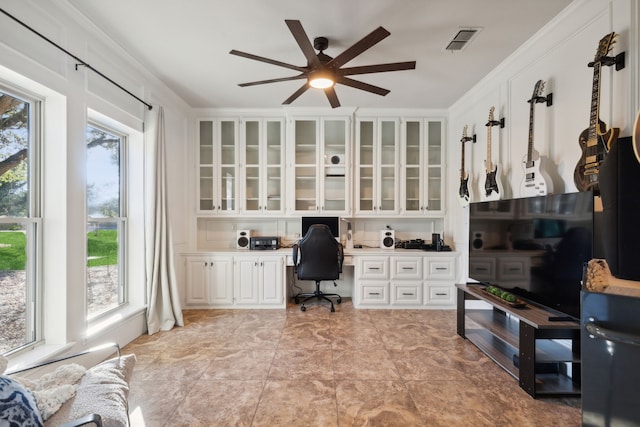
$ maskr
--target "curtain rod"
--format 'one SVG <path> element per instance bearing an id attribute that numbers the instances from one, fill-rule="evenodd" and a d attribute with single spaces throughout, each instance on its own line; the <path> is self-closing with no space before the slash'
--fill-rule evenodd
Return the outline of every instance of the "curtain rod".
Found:
<path id="1" fill-rule="evenodd" d="M 35 34 L 70 56 L 78 62 L 75 67 L 77 71 L 79 66 L 84 66 L 91 70 L 117 87 L 148 107 L 149 110 L 152 110 L 152 106 L 101 72 L 89 64 L 45 36 L 7 12 L 4 9 L 0 8 L 0 12 L 1 12 Z"/>

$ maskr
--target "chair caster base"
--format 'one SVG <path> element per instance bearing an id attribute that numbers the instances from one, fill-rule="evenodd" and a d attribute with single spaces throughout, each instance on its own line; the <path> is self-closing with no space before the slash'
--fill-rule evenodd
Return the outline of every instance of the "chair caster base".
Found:
<path id="1" fill-rule="evenodd" d="M 303 304 L 300 308 L 301 311 L 304 312 L 306 311 L 306 308 Z"/>

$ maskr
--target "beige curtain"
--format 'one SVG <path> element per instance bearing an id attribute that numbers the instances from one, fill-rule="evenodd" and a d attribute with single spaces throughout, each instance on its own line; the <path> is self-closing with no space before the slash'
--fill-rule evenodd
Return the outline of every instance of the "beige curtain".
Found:
<path id="1" fill-rule="evenodd" d="M 184 326 L 175 271 L 171 230 L 168 216 L 166 174 L 166 147 L 164 123 L 164 112 L 162 107 L 154 107 L 147 115 L 145 122 L 145 199 L 147 208 L 145 219 L 145 232 L 147 308 L 147 323 L 149 336 L 161 330 L 169 330 L 176 326 Z"/>

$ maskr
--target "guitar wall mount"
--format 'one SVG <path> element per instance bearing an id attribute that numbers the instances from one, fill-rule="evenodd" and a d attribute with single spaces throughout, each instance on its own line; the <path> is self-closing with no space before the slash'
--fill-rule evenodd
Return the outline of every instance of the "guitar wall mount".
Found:
<path id="1" fill-rule="evenodd" d="M 486 126 L 500 126 L 500 128 L 504 128 L 505 126 L 505 118 L 503 117 L 498 120 L 492 120 L 487 122 Z"/>
<path id="2" fill-rule="evenodd" d="M 619 71 L 625 68 L 625 52 L 623 51 L 614 57 L 608 56 L 602 57 L 599 62 L 604 66 L 611 66 L 615 65 L 615 71 Z M 594 67 L 596 61 L 588 63 L 588 67 Z"/>
<path id="3" fill-rule="evenodd" d="M 532 98 L 527 101 L 529 103 L 533 102 L 537 103 L 541 103 L 545 102 L 547 107 L 549 107 L 553 105 L 553 93 L 549 93 L 545 96 L 537 96 Z"/>

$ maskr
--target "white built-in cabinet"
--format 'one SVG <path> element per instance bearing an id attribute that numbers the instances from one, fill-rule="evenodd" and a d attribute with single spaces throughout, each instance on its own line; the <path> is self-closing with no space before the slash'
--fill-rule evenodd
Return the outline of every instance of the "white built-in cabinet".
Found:
<path id="1" fill-rule="evenodd" d="M 288 161 L 291 177 L 287 191 L 291 212 L 301 214 L 322 214 L 345 215 L 350 212 L 351 185 L 350 172 L 351 121 L 349 117 L 295 117 L 290 120 L 290 157 Z"/>
<path id="2" fill-rule="evenodd" d="M 443 256 L 439 255 L 408 255 L 382 255 L 360 256 L 355 257 L 354 292 L 354 306 L 365 308 L 423 308 L 447 306 L 454 306 L 455 266 L 456 256 L 452 254 Z"/>
<path id="3" fill-rule="evenodd" d="M 242 146 L 240 158 L 241 167 L 241 183 L 240 189 L 242 197 L 241 213 L 254 214 L 282 214 L 285 210 L 284 188 L 285 180 L 285 171 L 284 167 L 285 155 L 284 137 L 285 123 L 283 119 L 242 119 L 241 136 Z"/>
<path id="4" fill-rule="evenodd" d="M 186 289 L 186 296 L 185 301 L 187 306 L 212 306 L 214 307 L 232 305 L 234 301 L 233 270 L 233 258 L 229 256 L 193 255 L 185 257 Z"/>
<path id="5" fill-rule="evenodd" d="M 356 180 L 356 214 L 368 216 L 373 215 L 394 215 L 398 214 L 414 216 L 435 215 L 442 215 L 444 210 L 443 190 L 444 160 L 443 146 L 444 128 L 444 120 L 430 120 L 422 118 L 409 119 L 405 118 L 359 118 L 356 123 Z"/>
<path id="6" fill-rule="evenodd" d="M 355 143 L 352 139 L 352 116 L 303 117 L 293 116 L 286 120 L 281 117 L 230 118 L 224 117 L 197 120 L 198 215 L 258 215 L 319 214 L 347 216 L 431 216 L 444 214 L 444 119 L 393 117 L 357 117 L 355 123 Z"/>
<path id="7" fill-rule="evenodd" d="M 190 255 L 184 255 L 184 260 L 186 284 L 185 301 L 187 307 L 259 307 L 263 306 L 285 308 L 284 294 L 285 284 L 285 255 L 259 256 L 254 254 L 238 256 L 226 255 Z"/>
<path id="8" fill-rule="evenodd" d="M 264 256 L 250 255 L 248 256 L 237 256 L 234 260 L 234 280 L 237 292 L 235 302 L 236 304 L 245 305 L 284 305 L 283 286 L 284 280 L 285 256 Z"/>
<path id="9" fill-rule="evenodd" d="M 444 190 L 443 169 L 444 155 L 443 148 L 444 120 L 431 120 L 418 118 L 416 119 L 403 119 L 401 137 L 402 142 L 401 171 L 403 185 L 401 185 L 401 205 L 400 210 L 401 214 L 415 215 L 434 214 L 442 214 L 444 210 L 443 194 Z"/>
<path id="10" fill-rule="evenodd" d="M 355 215 L 393 215 L 399 213 L 400 203 L 399 193 L 400 138 L 400 123 L 398 118 L 359 118 L 356 122 L 356 135 L 355 164 L 356 182 Z"/>
<path id="11" fill-rule="evenodd" d="M 199 167 L 198 186 L 199 201 L 198 208 L 199 213 L 216 214 L 235 214 L 239 213 L 238 198 L 239 161 L 239 122 L 235 119 L 221 119 L 198 120 L 198 163 Z"/>

